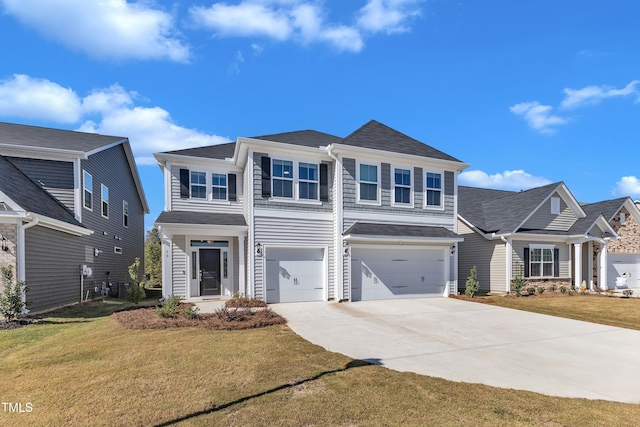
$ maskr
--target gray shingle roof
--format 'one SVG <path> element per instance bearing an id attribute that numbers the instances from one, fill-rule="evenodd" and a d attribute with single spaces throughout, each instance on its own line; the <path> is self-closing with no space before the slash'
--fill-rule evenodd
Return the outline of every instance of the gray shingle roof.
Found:
<path id="1" fill-rule="evenodd" d="M 372 120 L 367 123 L 341 141 L 341 144 L 359 147 L 419 156 L 451 161 L 458 162 L 461 161 L 422 142 L 414 139 L 404 134 L 374 120 Z"/>
<path id="2" fill-rule="evenodd" d="M 458 237 L 455 233 L 443 227 L 430 226 L 405 225 L 356 222 L 344 232 L 344 235 L 378 236 L 411 237 L 436 238 L 449 238 L 453 239 Z"/>
<path id="3" fill-rule="evenodd" d="M 0 145 L 12 145 L 26 147 L 34 147 L 86 152 L 89 152 L 107 145 L 124 140 L 127 138 L 116 136 L 109 136 L 96 134 L 24 125 L 10 123 L 0 122 Z"/>
<path id="4" fill-rule="evenodd" d="M 165 152 L 171 154 L 187 156 L 207 158 L 218 159 L 224 159 L 233 157 L 235 146 L 235 142 L 219 144 L 208 146 L 177 150 Z"/>
<path id="5" fill-rule="evenodd" d="M 86 228 L 76 220 L 74 214 L 65 206 L 52 196 L 43 188 L 34 182 L 10 162 L 2 156 L 0 156 L 0 190 L 27 212 L 35 213 L 50 218 L 65 222 L 79 227 Z"/>
<path id="6" fill-rule="evenodd" d="M 156 224 L 182 224 L 205 225 L 239 226 L 247 226 L 243 214 L 229 214 L 221 213 L 199 212 L 172 211 L 170 212 L 162 212 L 156 221 Z"/>
<path id="7" fill-rule="evenodd" d="M 588 216 L 579 219 L 574 223 L 569 231 L 572 234 L 583 234 L 587 232 L 601 215 L 603 215 L 606 221 L 610 221 L 623 206 L 627 199 L 626 197 L 622 198 L 614 199 L 593 203 L 580 205 L 587 215 Z"/>
<path id="8" fill-rule="evenodd" d="M 485 189 L 462 186 L 458 187 L 459 214 L 468 221 L 487 234 L 493 232 L 500 234 L 514 232 L 516 228 L 542 201 L 559 187 L 563 183 L 559 182 L 519 192 Z"/>
<path id="9" fill-rule="evenodd" d="M 311 147 L 316 147 L 327 146 L 333 143 L 340 142 L 341 138 L 333 135 L 313 130 L 300 130 L 302 131 L 297 131 L 250 137 L 253 139 L 257 139 L 296 145 Z"/>

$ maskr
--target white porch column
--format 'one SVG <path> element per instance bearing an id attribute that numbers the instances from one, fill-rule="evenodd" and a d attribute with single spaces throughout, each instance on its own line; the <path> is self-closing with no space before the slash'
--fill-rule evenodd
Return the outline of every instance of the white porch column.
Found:
<path id="1" fill-rule="evenodd" d="M 598 280 L 598 284 L 601 290 L 605 290 L 609 289 L 608 287 L 607 278 L 608 270 L 607 272 L 608 260 L 608 244 L 606 243 L 601 246 L 601 250 L 599 254 L 599 263 Z"/>
<path id="2" fill-rule="evenodd" d="M 239 247 L 238 250 L 239 257 L 238 261 L 239 265 L 239 293 L 245 296 L 247 295 L 246 284 L 246 273 L 245 250 L 245 237 L 245 235 L 238 236 Z"/>
<path id="3" fill-rule="evenodd" d="M 589 241 L 587 245 L 588 255 L 587 266 L 588 270 L 587 275 L 588 285 L 590 290 L 594 290 L 594 285 L 593 262 L 593 241 Z"/>
<path id="4" fill-rule="evenodd" d="M 582 243 L 574 243 L 574 254 L 575 252 L 574 261 L 574 281 L 576 290 L 581 289 L 582 283 Z"/>

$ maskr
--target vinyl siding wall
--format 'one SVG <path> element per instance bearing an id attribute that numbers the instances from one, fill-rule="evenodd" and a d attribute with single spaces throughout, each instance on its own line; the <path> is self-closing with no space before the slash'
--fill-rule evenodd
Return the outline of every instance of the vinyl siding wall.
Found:
<path id="1" fill-rule="evenodd" d="M 512 246 L 512 269 L 514 277 L 518 273 L 520 266 L 524 266 L 524 248 L 530 246 L 530 244 L 553 245 L 559 250 L 559 256 L 560 278 L 570 278 L 571 276 L 570 246 L 563 242 L 552 242 L 554 241 L 541 242 L 513 241 Z"/>
<path id="2" fill-rule="evenodd" d="M 176 211 L 203 212 L 210 212 L 236 214 L 243 214 L 244 193 L 243 189 L 245 184 L 242 172 L 238 171 L 222 170 L 218 170 L 202 167 L 188 167 L 172 165 L 170 169 L 171 173 L 171 210 Z M 208 196 L 211 191 L 211 173 L 217 173 L 237 174 L 236 189 L 237 201 L 217 201 L 201 199 L 180 198 L 180 169 L 189 169 L 190 171 L 205 172 L 207 175 L 207 190 Z"/>
<path id="3" fill-rule="evenodd" d="M 186 243 L 186 239 L 184 235 L 173 235 L 171 246 L 172 276 L 172 289 L 170 294 L 187 298 L 187 264 Z"/>
<path id="4" fill-rule="evenodd" d="M 327 275 L 328 281 L 328 298 L 335 298 L 334 261 L 335 253 L 333 235 L 333 222 L 328 215 L 326 220 L 318 220 L 283 218 L 255 216 L 255 241 L 260 242 L 263 247 L 273 245 L 284 247 L 328 247 L 327 261 L 328 267 Z M 255 297 L 265 299 L 264 276 L 264 256 L 255 257 L 254 274 Z"/>
<path id="5" fill-rule="evenodd" d="M 44 188 L 72 211 L 74 211 L 74 176 L 73 163 L 71 162 L 36 159 L 11 157 L 6 158 L 32 180 L 39 184 Z"/>
<path id="6" fill-rule="evenodd" d="M 547 200 L 532 216 L 521 228 L 523 229 L 536 230 L 568 231 L 577 219 L 573 213 L 566 204 L 562 198 L 560 200 L 560 214 L 551 214 L 551 199 Z M 552 197 L 560 197 L 557 193 Z"/>
<path id="7" fill-rule="evenodd" d="M 481 291 L 502 292 L 506 292 L 506 256 L 505 243 L 500 240 L 487 240 L 469 227 L 463 222 L 459 220 L 458 225 L 459 236 L 464 238 L 464 242 L 458 243 L 458 280 L 460 291 L 464 292 L 466 281 L 470 274 L 471 269 L 475 264 L 477 271 L 478 279 Z"/>

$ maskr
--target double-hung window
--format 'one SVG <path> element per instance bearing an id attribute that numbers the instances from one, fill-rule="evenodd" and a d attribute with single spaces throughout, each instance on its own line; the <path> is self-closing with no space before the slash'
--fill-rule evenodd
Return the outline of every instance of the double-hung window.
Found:
<path id="1" fill-rule="evenodd" d="M 109 216 L 109 189 L 103 184 L 101 184 L 101 212 L 103 217 L 108 218 Z"/>
<path id="2" fill-rule="evenodd" d="M 273 189 L 273 197 L 293 198 L 293 185 L 294 181 L 293 172 L 293 161 L 274 159 L 272 167 L 273 169 L 272 175 Z"/>
<path id="3" fill-rule="evenodd" d="M 93 190 L 92 179 L 92 175 L 87 172 L 83 170 L 83 204 L 86 209 L 92 210 Z"/>
<path id="4" fill-rule="evenodd" d="M 411 171 L 408 169 L 394 168 L 394 204 L 411 205 Z"/>
<path id="5" fill-rule="evenodd" d="M 426 207 L 442 207 L 442 173 L 428 172 L 426 173 L 425 198 L 425 203 Z"/>
<path id="6" fill-rule="evenodd" d="M 212 200 L 227 200 L 227 174 L 222 174 L 212 173 Z"/>
<path id="7" fill-rule="evenodd" d="M 365 201 L 374 202 L 378 201 L 378 166 L 374 165 L 361 163 L 359 166 L 359 197 L 360 201 Z"/>
<path id="8" fill-rule="evenodd" d="M 530 246 L 530 277 L 554 277 L 554 251 L 552 247 Z"/>
<path id="9" fill-rule="evenodd" d="M 191 177 L 190 182 L 191 194 L 191 198 L 202 199 L 206 199 L 207 195 L 206 180 L 206 172 L 201 172 L 191 171 L 190 176 Z"/>
<path id="10" fill-rule="evenodd" d="M 319 177 L 318 172 L 318 164 L 313 164 L 300 162 L 298 165 L 299 176 L 298 174 L 299 188 L 299 199 L 318 200 Z"/>

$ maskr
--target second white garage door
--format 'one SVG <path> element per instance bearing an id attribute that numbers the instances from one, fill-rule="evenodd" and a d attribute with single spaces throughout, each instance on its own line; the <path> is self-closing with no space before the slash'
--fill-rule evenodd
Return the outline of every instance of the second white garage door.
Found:
<path id="1" fill-rule="evenodd" d="M 608 280 L 607 284 L 609 289 L 614 289 L 617 277 L 621 277 L 623 273 L 626 273 L 628 288 L 640 288 L 640 254 L 634 254 L 608 253 L 608 265 L 607 272 Z"/>
<path id="2" fill-rule="evenodd" d="M 351 264 L 351 301 L 434 296 L 443 296 L 446 284 L 446 264 L 447 257 L 446 250 L 440 248 L 424 249 L 377 249 L 352 247 Z"/>
<path id="3" fill-rule="evenodd" d="M 268 303 L 314 301 L 324 300 L 325 269 L 324 249 L 312 248 L 268 248 L 265 253 L 266 257 L 266 270 L 265 274 L 266 282 L 266 299 Z"/>

